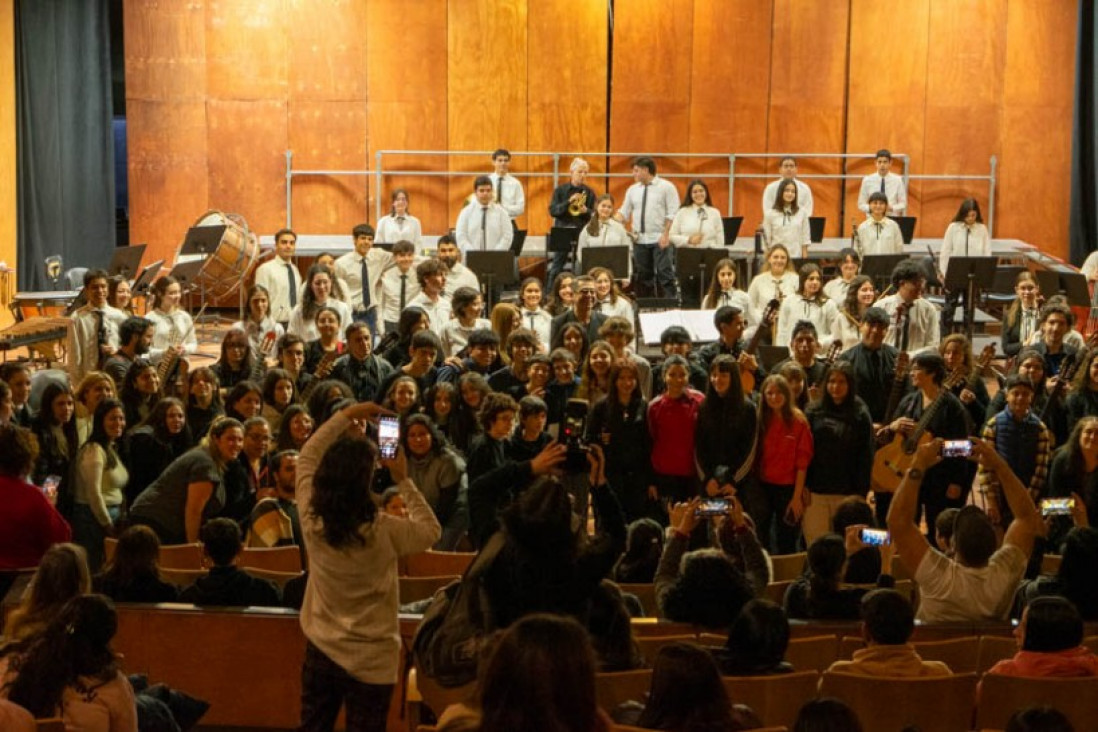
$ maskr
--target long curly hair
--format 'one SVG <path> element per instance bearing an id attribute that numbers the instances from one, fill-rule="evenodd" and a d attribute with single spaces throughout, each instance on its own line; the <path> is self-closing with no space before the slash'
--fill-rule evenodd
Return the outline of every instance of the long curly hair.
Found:
<path id="1" fill-rule="evenodd" d="M 308 510 L 311 515 L 321 521 L 324 540 L 334 548 L 339 549 L 355 546 L 364 546 L 366 542 L 361 529 L 375 520 L 378 511 L 370 493 L 373 480 L 377 448 L 373 441 L 359 437 L 342 437 L 329 447 L 322 458 L 313 478 L 313 492 Z"/>

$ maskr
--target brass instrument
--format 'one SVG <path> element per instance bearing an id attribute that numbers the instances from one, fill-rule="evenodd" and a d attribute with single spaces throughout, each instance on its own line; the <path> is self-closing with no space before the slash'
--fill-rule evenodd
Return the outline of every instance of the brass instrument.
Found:
<path id="1" fill-rule="evenodd" d="M 588 208 L 586 204 L 586 193 L 583 191 L 578 191 L 570 195 L 568 211 L 569 215 L 573 217 L 580 217 L 588 212 Z"/>
<path id="2" fill-rule="evenodd" d="M 189 329 L 181 335 L 176 326 L 174 318 L 171 319 L 171 329 L 169 333 L 169 345 L 158 365 L 156 371 L 162 393 L 166 393 L 175 373 L 176 367 L 180 364 L 182 352 L 178 347 L 188 338 L 195 328 L 195 324 L 203 315 L 207 306 L 204 304 L 198 313 L 193 319 Z"/>
<path id="3" fill-rule="evenodd" d="M 300 403 L 305 404 L 319 383 L 328 377 L 332 370 L 336 361 L 341 354 L 337 348 L 331 351 L 325 352 L 314 370 L 314 379 L 305 388 L 302 392 L 299 399 Z"/>

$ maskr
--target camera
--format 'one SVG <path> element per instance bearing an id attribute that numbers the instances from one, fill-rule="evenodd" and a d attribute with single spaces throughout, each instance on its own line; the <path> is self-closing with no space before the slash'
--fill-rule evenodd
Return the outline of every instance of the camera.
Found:
<path id="1" fill-rule="evenodd" d="M 586 438 L 588 415 L 588 401 L 581 399 L 569 399 L 566 404 L 560 433 L 562 442 L 565 446 L 567 451 L 564 463 L 564 471 L 571 473 L 581 473 L 588 469 L 587 456 L 588 448 Z"/>

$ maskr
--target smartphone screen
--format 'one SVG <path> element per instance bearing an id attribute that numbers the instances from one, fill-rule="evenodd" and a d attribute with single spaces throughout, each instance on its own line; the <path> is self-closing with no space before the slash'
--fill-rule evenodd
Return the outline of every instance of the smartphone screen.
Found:
<path id="1" fill-rule="evenodd" d="M 707 516 L 722 515 L 728 512 L 728 501 L 723 498 L 706 498 L 701 500 L 696 511 L 696 516 Z"/>
<path id="2" fill-rule="evenodd" d="M 381 457 L 385 459 L 391 459 L 395 457 L 399 444 L 399 421 L 397 417 L 391 416 L 382 416 L 379 418 L 378 437 L 378 443 Z"/>
<path id="3" fill-rule="evenodd" d="M 972 453 L 972 443 L 968 440 L 947 440 L 943 442 L 941 453 L 942 457 L 969 457 Z"/>
<path id="4" fill-rule="evenodd" d="M 861 539 L 862 543 L 868 546 L 880 546 L 890 544 L 890 537 L 889 532 L 885 530 L 866 528 L 861 531 Z"/>
<path id="5" fill-rule="evenodd" d="M 1074 504 L 1074 499 L 1069 497 L 1064 498 L 1052 498 L 1042 499 L 1040 503 L 1041 515 L 1046 517 L 1050 516 L 1071 515 Z"/>

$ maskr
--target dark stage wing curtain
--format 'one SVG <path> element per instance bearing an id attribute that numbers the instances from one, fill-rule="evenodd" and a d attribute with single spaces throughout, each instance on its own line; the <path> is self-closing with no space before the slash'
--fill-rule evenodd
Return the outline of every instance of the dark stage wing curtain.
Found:
<path id="1" fill-rule="evenodd" d="M 1098 132 L 1095 123 L 1098 114 L 1095 84 L 1098 79 L 1098 58 L 1095 46 L 1097 16 L 1093 2 L 1083 0 L 1079 4 L 1072 154 L 1072 189 L 1070 215 L 1070 256 L 1073 263 L 1080 265 L 1089 253 L 1098 247 L 1098 153 L 1095 136 Z"/>
<path id="2" fill-rule="evenodd" d="M 49 290 L 43 263 L 46 256 L 61 254 L 66 268 L 108 265 L 115 245 L 114 176 L 108 0 L 17 0 L 15 10 L 18 182 L 18 285 L 21 290 Z"/>

